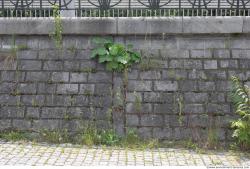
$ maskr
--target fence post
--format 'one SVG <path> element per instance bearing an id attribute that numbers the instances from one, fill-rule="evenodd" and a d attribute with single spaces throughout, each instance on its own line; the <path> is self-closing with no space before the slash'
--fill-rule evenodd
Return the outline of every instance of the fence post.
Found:
<path id="1" fill-rule="evenodd" d="M 60 11 L 61 17 L 73 17 L 77 16 L 75 14 L 75 1 L 77 0 L 64 0 L 63 3 L 64 1 L 67 5 L 68 3 L 67 8 L 65 7 L 61 8 L 64 9 Z M 62 6 L 65 4 L 61 4 Z"/>

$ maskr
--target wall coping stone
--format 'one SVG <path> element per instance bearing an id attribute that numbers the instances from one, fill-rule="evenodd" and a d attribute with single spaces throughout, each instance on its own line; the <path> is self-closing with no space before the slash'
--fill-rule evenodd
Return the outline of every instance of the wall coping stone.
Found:
<path id="1" fill-rule="evenodd" d="M 142 35 L 149 34 L 147 35 L 160 34 L 219 34 L 250 33 L 250 17 L 242 16 L 232 16 L 230 17 L 143 17 L 121 18 L 113 18 L 109 17 L 97 18 L 70 18 L 62 17 L 63 28 L 64 30 L 63 34 L 70 34 L 93 35 Z M 52 34 L 54 27 L 54 18 L 0 18 L 0 35 L 43 35 Z"/>

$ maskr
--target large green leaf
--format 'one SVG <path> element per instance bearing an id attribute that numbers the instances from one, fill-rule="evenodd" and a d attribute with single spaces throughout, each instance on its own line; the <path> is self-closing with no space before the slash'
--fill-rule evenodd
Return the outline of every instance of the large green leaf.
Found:
<path id="1" fill-rule="evenodd" d="M 92 39 L 92 42 L 96 44 L 100 44 L 98 45 L 108 43 L 112 43 L 112 39 L 110 38 L 104 38 L 96 37 Z"/>
<path id="2" fill-rule="evenodd" d="M 108 62 L 106 66 L 107 69 L 110 70 L 110 71 L 118 68 L 118 63 L 116 62 Z"/>
<path id="3" fill-rule="evenodd" d="M 104 56 L 100 56 L 98 62 L 99 60 L 99 63 L 109 62 L 112 61 L 112 58 L 108 56 L 110 55 L 102 55 Z"/>
<path id="4" fill-rule="evenodd" d="M 91 51 L 91 58 L 95 58 L 97 55 L 101 56 L 107 54 L 107 50 L 105 48 L 101 47 L 99 48 L 97 48 Z"/>
<path id="5" fill-rule="evenodd" d="M 109 48 L 110 54 L 116 56 L 117 55 L 125 52 L 124 48 L 125 47 L 120 44 L 115 44 L 113 45 Z"/>

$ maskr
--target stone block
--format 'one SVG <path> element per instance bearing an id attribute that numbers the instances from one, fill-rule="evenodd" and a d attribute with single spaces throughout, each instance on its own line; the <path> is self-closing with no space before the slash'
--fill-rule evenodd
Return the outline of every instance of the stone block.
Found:
<path id="1" fill-rule="evenodd" d="M 195 113 L 200 114 L 205 113 L 204 105 L 202 104 L 185 104 L 184 107 L 183 112 L 190 114 L 197 114 Z"/>
<path id="2" fill-rule="evenodd" d="M 13 121 L 13 128 L 20 130 L 29 130 L 31 127 L 31 121 L 22 119 L 23 120 L 15 119 Z"/>
<path id="3" fill-rule="evenodd" d="M 0 119 L 0 131 L 3 130 L 10 129 L 11 127 L 11 120 L 4 119 Z"/>
<path id="4" fill-rule="evenodd" d="M 160 79 L 161 78 L 161 74 L 160 71 L 142 71 L 144 72 L 140 72 L 140 77 L 139 75 L 140 79 L 145 80 L 143 79 L 147 80 Z"/>
<path id="5" fill-rule="evenodd" d="M 63 70 L 66 71 L 73 71 L 77 72 L 81 70 L 80 68 L 80 64 L 78 60 L 76 61 L 64 61 L 64 63 L 63 67 L 64 65 Z"/>
<path id="6" fill-rule="evenodd" d="M 172 139 L 172 129 L 170 128 L 153 128 L 153 138 L 159 139 L 170 140 Z"/>
<path id="7" fill-rule="evenodd" d="M 42 63 L 41 61 L 33 60 L 20 60 L 18 64 L 18 70 L 41 70 L 42 68 Z"/>
<path id="8" fill-rule="evenodd" d="M 5 118 L 24 118 L 24 107 L 12 107 L 4 106 L 6 107 L 2 107 L 1 110 L 0 117 Z"/>
<path id="9" fill-rule="evenodd" d="M 10 105 L 17 106 L 20 102 L 20 96 L 14 96 L 7 94 L 1 94 L 0 97 L 0 105 L 2 106 L 6 106 Z"/>
<path id="10" fill-rule="evenodd" d="M 97 85 L 93 84 L 80 84 L 80 94 L 88 95 L 99 94 L 106 94 L 104 93 L 109 92 L 108 88 L 105 87 L 110 85 L 95 84 Z M 106 90 L 103 90 L 104 89 Z"/>
<path id="11" fill-rule="evenodd" d="M 147 139 L 152 138 L 152 128 L 150 127 L 141 127 L 138 129 L 138 133 L 139 137 L 144 138 L 142 139 Z"/>
<path id="12" fill-rule="evenodd" d="M 176 81 L 155 81 L 154 86 L 154 90 L 157 91 L 177 91 L 178 89 L 178 85 Z"/>
<path id="13" fill-rule="evenodd" d="M 181 81 L 177 82 L 180 84 L 178 84 L 179 86 L 179 90 L 182 91 L 186 91 L 190 92 L 193 91 L 197 91 L 198 87 L 197 81 L 193 81 L 189 80 L 190 81 Z"/>
<path id="14" fill-rule="evenodd" d="M 151 113 L 152 111 L 152 105 L 147 103 L 139 103 L 138 105 L 134 103 L 127 103 L 126 106 L 126 112 L 129 113 Z"/>
<path id="15" fill-rule="evenodd" d="M 70 76 L 70 82 L 74 82 L 81 83 L 79 82 L 83 83 L 81 82 L 87 82 L 87 73 L 71 73 Z"/>
<path id="16" fill-rule="evenodd" d="M 36 84 L 34 83 L 20 83 L 17 85 L 17 89 L 20 93 L 21 94 L 36 94 Z"/>
<path id="17" fill-rule="evenodd" d="M 63 69 L 63 62 L 61 61 L 53 61 L 49 60 L 51 61 L 45 61 L 43 64 L 43 70 L 49 70 L 58 71 L 62 71 Z"/>
<path id="18" fill-rule="evenodd" d="M 144 102 L 162 103 L 173 103 L 174 99 L 174 98 L 173 94 L 169 93 L 157 92 L 145 92 L 144 95 Z"/>
<path id="19" fill-rule="evenodd" d="M 25 105 L 26 106 L 31 106 L 35 107 L 42 106 L 45 104 L 45 96 L 43 95 L 38 94 L 40 95 L 22 95 L 21 98 L 21 103 Z"/>
<path id="20" fill-rule="evenodd" d="M 150 81 L 144 81 L 134 80 L 130 80 L 128 83 L 128 90 L 131 91 L 152 91 L 152 82 Z"/>
<path id="21" fill-rule="evenodd" d="M 66 108 L 60 107 L 44 107 L 42 108 L 41 117 L 43 119 L 52 119 L 50 118 L 57 119 L 63 119 L 65 116 L 66 112 Z"/>
<path id="22" fill-rule="evenodd" d="M 163 116 L 159 115 L 142 115 L 141 118 L 141 125 L 144 126 L 152 126 L 150 127 L 155 126 L 163 126 L 164 124 Z"/>
<path id="23" fill-rule="evenodd" d="M 210 16 L 212 17 L 184 17 L 183 20 L 183 32 L 186 33 L 242 33 L 243 23 L 243 18 L 233 17 L 232 16 L 228 17 L 214 17 Z"/>
<path id="24" fill-rule="evenodd" d="M 225 70 L 221 70 L 217 69 L 219 70 L 207 70 L 206 69 L 205 74 L 208 80 L 212 80 L 223 79 L 227 79 L 227 75 Z"/>
<path id="25" fill-rule="evenodd" d="M 218 68 L 217 64 L 217 60 L 207 60 L 209 61 L 204 61 L 204 69 L 217 69 Z"/>
<path id="26" fill-rule="evenodd" d="M 214 54 L 213 52 L 214 58 L 230 58 L 230 50 L 228 49 L 214 49 Z"/>
<path id="27" fill-rule="evenodd" d="M 57 87 L 57 93 L 60 94 L 77 94 L 78 92 L 79 85 L 77 84 L 58 84 Z"/>
<path id="28" fill-rule="evenodd" d="M 220 67 L 223 68 L 228 68 L 230 69 L 233 68 L 231 69 L 238 68 L 238 61 L 236 60 L 221 60 L 220 63 Z"/>
<path id="29" fill-rule="evenodd" d="M 202 50 L 191 50 L 191 58 L 212 58 L 212 50 L 204 49 Z"/>
<path id="30" fill-rule="evenodd" d="M 139 119 L 138 115 L 126 115 L 126 122 L 127 126 L 131 127 L 132 126 L 139 126 Z"/>
<path id="31" fill-rule="evenodd" d="M 250 50 L 240 49 L 233 49 L 232 52 L 232 58 L 239 59 L 249 59 L 250 57 Z"/>
<path id="32" fill-rule="evenodd" d="M 17 51 L 17 58 L 20 59 L 37 59 L 38 57 L 38 52 L 34 50 L 21 50 Z"/>
<path id="33" fill-rule="evenodd" d="M 211 81 L 199 81 L 198 84 L 199 90 L 202 91 L 215 91 L 216 86 L 215 88 L 215 82 Z"/>
<path id="34" fill-rule="evenodd" d="M 177 113 L 177 109 L 174 104 L 154 104 L 154 113 L 159 114 L 170 114 Z"/>
<path id="35" fill-rule="evenodd" d="M 112 77 L 111 73 L 105 72 L 98 72 L 96 73 L 89 73 L 88 82 L 93 83 L 91 82 L 95 83 L 96 81 L 96 83 L 100 82 L 105 83 L 111 83 L 112 79 Z"/>
<path id="36" fill-rule="evenodd" d="M 187 78 L 187 71 L 185 70 L 181 70 L 177 69 L 179 70 L 172 69 L 169 69 L 162 71 L 162 78 L 167 80 L 174 79 L 178 80 L 182 80 Z"/>
<path id="37" fill-rule="evenodd" d="M 189 58 L 189 52 L 188 50 L 172 49 L 168 49 L 170 48 L 164 49 L 164 48 L 160 50 L 161 56 L 161 57 L 166 59 L 167 58 L 178 58 L 176 59 L 185 58 Z"/>
<path id="38" fill-rule="evenodd" d="M 208 94 L 206 93 L 201 93 L 187 92 L 189 93 L 185 93 L 184 96 L 185 103 L 204 103 L 208 102 Z"/>
<path id="39" fill-rule="evenodd" d="M 71 96 L 59 95 L 47 95 L 46 97 L 46 101 L 45 105 L 48 106 L 70 106 L 73 100 L 72 100 Z"/>
<path id="40" fill-rule="evenodd" d="M 38 89 L 37 93 L 40 94 L 55 94 L 56 92 L 56 84 L 42 83 L 38 83 Z"/>
<path id="41" fill-rule="evenodd" d="M 52 75 L 52 81 L 55 82 L 69 82 L 69 72 L 53 72 Z"/>
<path id="42" fill-rule="evenodd" d="M 230 114 L 231 110 L 230 112 L 230 105 L 228 104 L 223 104 L 209 103 L 207 106 L 207 111 L 208 113 L 219 114 Z"/>
<path id="43" fill-rule="evenodd" d="M 25 81 L 30 82 L 35 82 L 33 81 L 41 82 L 45 81 L 46 82 L 50 80 L 50 76 L 48 72 L 28 72 L 26 73 L 26 77 Z"/>
<path id="44" fill-rule="evenodd" d="M 61 125 L 60 126 L 61 122 L 60 120 L 53 119 L 55 120 L 47 119 L 41 119 L 39 120 L 33 120 L 33 124 L 32 129 L 34 129 L 36 131 L 40 131 L 45 129 L 53 131 L 53 130 L 60 129 Z"/>
<path id="45" fill-rule="evenodd" d="M 36 107 L 27 107 L 26 116 L 25 117 L 29 119 L 38 119 L 40 116 L 40 108 Z"/>

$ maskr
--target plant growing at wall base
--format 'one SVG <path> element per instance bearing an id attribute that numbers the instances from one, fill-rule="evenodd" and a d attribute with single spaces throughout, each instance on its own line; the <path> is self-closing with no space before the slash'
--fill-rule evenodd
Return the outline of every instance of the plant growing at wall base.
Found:
<path id="1" fill-rule="evenodd" d="M 232 136 L 237 139 L 237 141 L 240 146 L 240 147 L 245 149 L 250 148 L 250 90 L 248 86 L 241 84 L 240 80 L 236 77 L 234 76 L 232 77 L 233 87 L 231 96 L 235 107 L 236 108 L 236 112 L 240 117 L 236 120 L 232 122 L 232 125 L 231 125 L 234 130 L 233 134 Z"/>
<path id="2" fill-rule="evenodd" d="M 91 54 L 91 58 L 98 58 L 98 62 L 106 65 L 106 69 L 110 71 L 116 71 L 120 72 L 131 66 L 135 63 L 139 63 L 141 59 L 141 57 L 139 53 L 132 50 L 133 46 L 131 45 L 127 45 L 126 48 L 123 44 L 115 43 L 110 39 L 96 38 L 94 38 L 93 41 L 97 46 L 96 48 L 92 50 Z"/>

